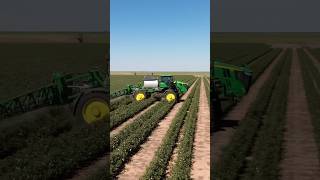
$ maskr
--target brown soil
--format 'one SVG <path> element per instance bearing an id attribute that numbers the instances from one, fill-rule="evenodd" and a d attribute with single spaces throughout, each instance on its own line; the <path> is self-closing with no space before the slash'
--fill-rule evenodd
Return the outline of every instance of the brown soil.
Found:
<path id="1" fill-rule="evenodd" d="M 239 103 L 224 117 L 223 122 L 223 126 L 221 130 L 216 132 L 212 135 L 212 141 L 211 148 L 213 156 L 210 156 L 213 158 L 213 162 L 214 162 L 218 161 L 221 154 L 222 148 L 226 145 L 227 145 L 231 137 L 235 130 L 235 128 L 239 122 L 241 120 L 244 118 L 248 111 L 250 106 L 255 100 L 258 94 L 258 93 L 267 80 L 271 73 L 274 67 L 284 54 L 286 50 L 287 49 L 283 49 L 282 51 L 274 61 L 267 67 L 263 73 L 252 86 L 251 86 L 247 95 L 242 98 L 240 103 Z"/>
<path id="2" fill-rule="evenodd" d="M 165 118 L 159 123 L 157 128 L 154 130 L 145 143 L 141 145 L 141 149 L 135 154 L 125 166 L 124 170 L 119 174 L 118 179 L 126 179 L 130 180 L 135 179 L 139 179 L 144 173 L 146 169 L 152 160 L 156 151 L 160 146 L 163 138 L 165 137 L 166 133 L 169 128 L 171 123 L 175 116 L 182 106 L 183 102 L 184 101 L 180 101 L 182 102 L 177 103 Z M 187 98 L 195 84 L 196 83 L 194 83 L 189 90 L 180 100 L 184 100 Z"/>
<path id="3" fill-rule="evenodd" d="M 280 166 L 281 168 L 281 179 L 286 180 L 300 180 L 319 179 L 320 175 L 320 166 L 318 157 L 318 153 L 316 143 L 314 138 L 313 129 L 311 121 L 311 116 L 309 112 L 308 107 L 299 61 L 296 49 L 294 49 L 293 55 L 293 59 L 289 83 L 289 89 L 287 110 L 286 117 L 286 126 L 284 136 L 284 156 Z"/>
<path id="4" fill-rule="evenodd" d="M 193 162 L 191 172 L 191 178 L 199 180 L 203 179 L 207 180 L 210 179 L 210 114 L 208 101 L 204 84 L 204 81 L 202 77 L 200 91 L 199 109 L 196 128 L 194 144 L 193 157 Z"/>

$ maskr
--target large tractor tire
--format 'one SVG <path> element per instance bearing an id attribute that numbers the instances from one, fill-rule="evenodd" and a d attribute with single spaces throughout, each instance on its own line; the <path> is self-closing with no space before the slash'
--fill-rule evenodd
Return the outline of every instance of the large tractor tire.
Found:
<path id="1" fill-rule="evenodd" d="M 170 89 L 168 90 L 166 90 L 164 94 L 164 100 L 170 103 L 175 103 L 177 102 L 179 97 L 178 98 L 178 94 L 174 91 Z"/>
<path id="2" fill-rule="evenodd" d="M 77 103 L 75 112 L 77 118 L 82 120 L 82 122 L 86 122 L 87 124 L 91 124 L 98 121 L 105 120 L 108 118 L 110 111 L 107 100 L 107 94 L 106 94 L 102 92 L 96 92 L 92 92 L 84 93 L 80 98 Z"/>
<path id="3" fill-rule="evenodd" d="M 143 91 L 137 91 L 135 92 L 134 92 L 133 96 L 134 100 L 139 102 L 145 100 L 147 97 L 146 93 Z"/>

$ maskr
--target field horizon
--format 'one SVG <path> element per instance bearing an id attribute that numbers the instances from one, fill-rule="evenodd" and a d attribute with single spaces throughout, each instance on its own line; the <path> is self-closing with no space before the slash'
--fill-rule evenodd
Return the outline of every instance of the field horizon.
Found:
<path id="1" fill-rule="evenodd" d="M 281 43 L 305 44 L 319 43 L 320 41 L 320 32 L 211 32 L 211 43 L 238 43 L 236 42 L 243 43 L 264 43 L 268 44 Z"/>

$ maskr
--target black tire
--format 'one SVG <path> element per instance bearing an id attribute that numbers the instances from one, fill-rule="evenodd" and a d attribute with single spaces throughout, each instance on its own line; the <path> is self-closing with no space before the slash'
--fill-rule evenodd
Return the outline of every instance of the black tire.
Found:
<path id="1" fill-rule="evenodd" d="M 179 98 L 178 93 L 177 93 L 173 90 L 171 89 L 169 89 L 165 91 L 164 96 L 164 100 L 168 102 L 169 103 L 173 103 L 171 102 L 175 103 L 178 102 Z"/>
<path id="2" fill-rule="evenodd" d="M 76 114 L 77 119 L 79 119 L 83 122 L 86 122 L 87 124 L 91 124 L 97 121 L 106 120 L 108 120 L 109 116 L 110 110 L 109 104 L 107 100 L 107 96 L 108 95 L 103 92 L 87 92 L 82 95 L 78 101 L 75 112 Z M 89 109 L 86 108 L 91 108 L 89 112 Z M 91 110 L 92 114 L 90 114 Z"/>
<path id="3" fill-rule="evenodd" d="M 134 102 L 135 101 L 139 101 L 137 102 L 145 100 L 147 97 L 147 95 L 145 91 L 139 90 L 137 91 L 135 91 L 133 95 Z"/>

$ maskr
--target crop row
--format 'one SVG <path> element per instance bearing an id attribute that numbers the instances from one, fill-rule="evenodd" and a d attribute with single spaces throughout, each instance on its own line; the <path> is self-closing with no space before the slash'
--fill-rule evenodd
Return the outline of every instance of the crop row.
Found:
<path id="1" fill-rule="evenodd" d="M 320 69 L 317 69 L 317 68 L 308 56 L 300 49 L 297 51 L 302 62 L 299 64 L 301 64 L 304 83 L 306 98 L 307 96 L 309 110 L 311 114 L 313 126 L 314 128 L 315 137 L 318 147 L 320 153 L 320 113 L 319 109 L 320 105 Z"/>
<path id="2" fill-rule="evenodd" d="M 187 115 L 191 110 L 191 103 L 196 103 L 193 101 L 193 97 L 196 91 L 196 89 L 199 89 L 199 81 L 198 81 L 190 93 L 188 97 L 184 102 L 181 108 L 173 120 L 158 150 L 157 150 L 153 159 L 146 171 L 144 175 L 143 179 L 160 179 L 164 178 L 169 160 L 176 144 L 180 131 L 181 128 Z"/>
<path id="3" fill-rule="evenodd" d="M 223 149 L 222 154 L 220 161 L 215 164 L 212 172 L 212 176 L 217 179 L 236 179 L 244 163 L 248 153 L 253 143 L 255 137 L 261 124 L 265 114 L 270 101 L 271 96 L 274 89 L 277 81 L 280 74 L 286 58 L 283 58 L 277 63 L 270 76 L 259 92 L 255 101 L 250 107 L 248 112 L 245 118 L 240 122 L 239 126 L 233 135 L 228 145 Z"/>
<path id="4" fill-rule="evenodd" d="M 210 106 L 210 86 L 209 82 L 210 82 L 209 78 L 204 78 L 205 91 L 206 91 L 207 100 Z"/>
<path id="5" fill-rule="evenodd" d="M 270 46 L 265 44 L 251 43 L 213 43 L 211 46 L 211 55 L 212 53 L 214 59 L 218 58 L 226 62 L 229 62 L 236 59 L 244 58 L 251 59 L 256 56 L 270 49 Z"/>
<path id="6" fill-rule="evenodd" d="M 151 109 L 152 115 L 150 116 L 142 116 L 136 121 L 143 122 L 140 127 L 134 131 L 125 130 L 120 134 L 115 136 L 120 142 L 116 149 L 113 139 L 111 143 L 112 149 L 110 161 L 111 163 L 110 171 L 111 169 L 111 175 L 114 177 L 120 172 L 124 165 L 129 159 L 133 154 L 139 150 L 141 144 L 146 140 L 153 130 L 157 125 L 165 116 L 171 109 L 174 103 L 169 104 L 165 102 L 160 102 L 158 109 Z M 134 126 L 131 123 L 130 126 Z M 123 136 L 125 138 L 119 138 Z"/>
<path id="7" fill-rule="evenodd" d="M 243 176 L 247 179 L 276 179 L 279 175 L 279 164 L 281 156 L 283 137 L 287 104 L 287 100 L 291 62 L 292 56 L 286 56 L 285 63 L 283 67 L 274 90 L 271 97 L 269 105 L 258 134 L 257 135 L 252 152 L 252 160 L 248 164 L 248 168 L 246 174 Z"/>
<path id="8" fill-rule="evenodd" d="M 83 125 L 85 126 L 74 127 L 69 132 L 62 134 L 57 137 L 52 136 L 38 140 L 40 141 L 33 142 L 23 149 L 14 154 L 14 155 L 0 161 L 0 179 L 59 179 L 70 176 L 77 169 L 96 159 L 104 154 L 109 148 L 108 133 L 109 126 L 107 121 L 101 121 L 91 126 Z"/>
<path id="9" fill-rule="evenodd" d="M 258 54 L 254 54 L 252 51 L 252 54 L 247 54 L 249 55 L 240 58 L 236 58 L 229 62 L 228 63 L 239 65 L 246 64 L 250 64 L 254 62 L 260 60 L 258 59 L 262 58 L 267 55 L 271 52 L 273 51 L 271 50 L 273 49 L 269 48 Z"/>
<path id="10" fill-rule="evenodd" d="M 132 102 L 132 98 L 129 96 L 121 96 L 121 97 L 114 99 L 110 101 L 110 110 L 112 111 L 120 107 L 120 106 L 127 105 Z"/>
<path id="11" fill-rule="evenodd" d="M 185 120 L 184 131 L 182 136 L 183 138 L 179 146 L 177 159 L 174 166 L 173 166 L 171 179 L 190 179 L 190 174 L 192 165 L 193 149 L 193 145 L 196 127 L 198 111 L 199 106 L 200 86 L 197 86 L 197 88 L 195 92 L 195 95 L 193 96 L 191 105 L 189 109 L 189 111 Z"/>
<path id="12" fill-rule="evenodd" d="M 138 102 L 136 101 L 127 105 L 123 105 L 119 107 L 115 110 L 110 113 L 110 128 L 111 130 L 118 126 L 128 119 L 129 118 L 133 117 L 136 114 L 154 103 L 156 100 L 156 99 L 152 97 L 140 102 Z"/>
<path id="13" fill-rule="evenodd" d="M 254 83 L 257 79 L 272 62 L 279 54 L 282 51 L 279 49 L 275 49 L 271 51 L 271 52 L 264 56 L 258 59 L 248 66 L 252 69 L 254 73 L 252 78 Z"/>
<path id="14" fill-rule="evenodd" d="M 149 129 L 151 124 L 153 124 L 152 121 L 156 121 L 157 122 L 161 120 L 164 115 L 170 110 L 171 106 L 164 102 L 160 102 L 143 114 L 133 122 L 125 127 L 126 128 L 121 131 L 117 134 L 111 138 L 110 144 L 111 156 L 110 160 L 111 164 L 110 163 L 110 168 L 103 167 L 99 169 L 94 173 L 90 175 L 89 179 L 106 179 L 111 178 L 107 175 L 110 174 L 110 170 L 111 166 L 113 169 L 112 173 L 114 177 L 119 173 L 130 156 L 134 151 L 130 150 L 131 147 L 124 145 L 125 140 L 131 140 L 132 138 L 137 136 L 145 139 L 143 136 L 145 134 L 138 134 L 142 132 L 142 128 L 146 128 L 146 125 Z M 133 145 L 134 145 L 136 149 L 139 148 L 140 143 L 136 143 L 139 141 L 135 141 Z M 119 157 L 121 159 L 115 159 Z M 114 154 L 115 152 L 118 154 Z M 112 156 L 113 153 L 113 157 Z"/>
<path id="15" fill-rule="evenodd" d="M 90 175 L 89 179 L 106 179 L 110 178 L 107 174 L 111 174 L 110 176 L 116 177 L 119 172 L 121 171 L 125 164 L 131 156 L 134 153 L 139 150 L 140 146 L 146 139 L 161 120 L 170 110 L 174 104 L 168 104 L 165 102 L 160 102 L 143 114 L 118 134 L 112 137 L 110 142 L 111 150 L 111 156 L 110 160 L 111 160 L 110 168 L 103 167 L 99 169 L 94 173 Z"/>
<path id="16" fill-rule="evenodd" d="M 58 136 L 68 131 L 72 128 L 73 124 L 71 118 L 68 111 L 67 113 L 60 108 L 49 108 L 45 114 L 41 114 L 38 116 L 28 117 L 22 121 L 14 122 L 9 122 L 8 121 L 9 125 L 3 125 L 0 130 L 1 131 L 0 136 L 0 159 L 4 159 L 8 156 L 14 155 L 16 152 L 41 139 L 46 138 L 52 136 Z M 6 123 L 5 121 L 1 123 Z"/>

